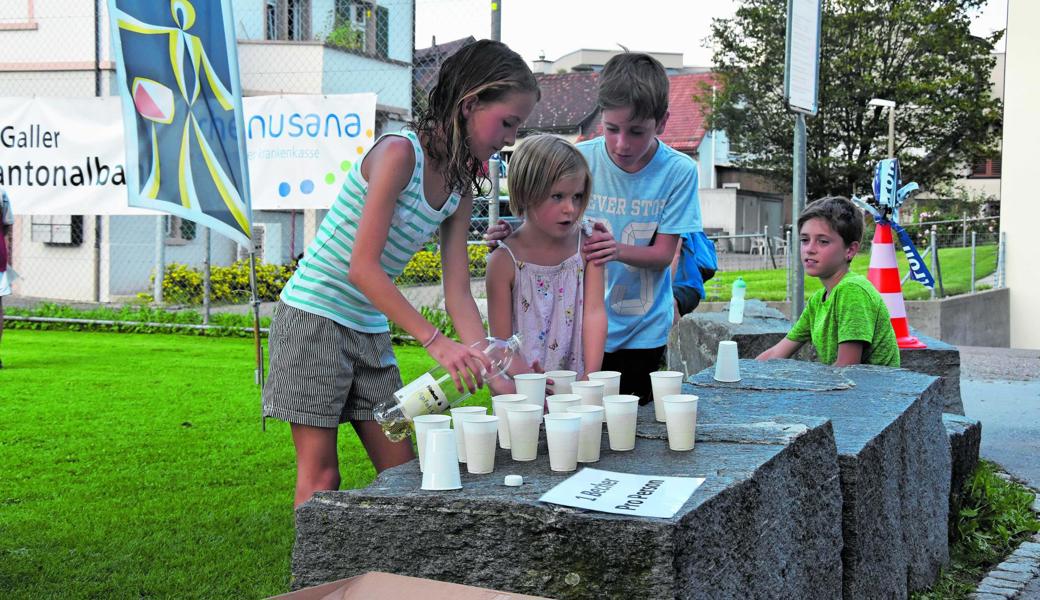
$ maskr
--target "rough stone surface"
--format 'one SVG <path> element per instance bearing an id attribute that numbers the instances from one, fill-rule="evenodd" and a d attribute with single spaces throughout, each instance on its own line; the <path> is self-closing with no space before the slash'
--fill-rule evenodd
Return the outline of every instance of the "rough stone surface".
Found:
<path id="1" fill-rule="evenodd" d="M 804 390 L 752 390 L 713 381 L 711 369 L 691 377 L 684 390 L 700 395 L 698 420 L 709 423 L 725 422 L 752 423 L 774 413 L 822 416 L 832 421 L 839 458 L 843 499 L 843 598 L 906 598 L 909 592 L 929 587 L 948 558 L 947 525 L 951 467 L 949 440 L 941 419 L 942 405 L 936 378 L 906 370 L 861 365 L 842 369 L 792 360 L 759 361 L 740 360 L 741 375 L 750 381 L 770 378 L 804 382 Z M 819 391 L 840 377 L 852 381 L 853 387 Z"/>
<path id="2" fill-rule="evenodd" d="M 960 511 L 962 493 L 964 484 L 978 464 L 981 439 L 981 422 L 959 415 L 944 413 L 942 417 L 944 426 L 948 435 L 951 452 L 950 514 L 956 514 Z"/>
<path id="3" fill-rule="evenodd" d="M 749 300 L 746 305 L 744 322 L 740 324 L 728 323 L 728 312 L 694 312 L 682 318 L 677 326 L 673 328 L 669 338 L 667 360 L 669 368 L 691 374 L 713 366 L 719 342 L 726 340 L 736 341 L 740 358 L 752 358 L 776 344 L 791 329 L 791 322 L 779 311 L 758 300 Z M 937 339 L 913 332 L 929 348 L 914 350 L 901 350 L 901 366 L 907 369 L 940 377 L 939 392 L 944 404 L 944 412 L 963 415 L 964 411 L 960 390 L 960 356 L 957 348 Z M 793 358 L 808 361 L 815 360 L 815 351 L 807 343 Z"/>
<path id="4" fill-rule="evenodd" d="M 711 410 L 711 418 L 702 418 L 696 448 L 691 452 L 670 452 L 661 434 L 646 426 L 633 452 L 609 452 L 604 436 L 603 455 L 594 468 L 633 473 L 707 477 L 705 481 L 673 519 L 645 519 L 573 509 L 538 502 L 537 497 L 569 476 L 550 472 L 543 438 L 538 460 L 525 463 L 511 462 L 506 451 L 499 451 L 494 474 L 463 475 L 463 490 L 431 493 L 420 489 L 421 476 L 415 461 L 386 471 L 364 490 L 320 492 L 298 509 L 292 565 L 295 589 L 375 570 L 557 598 L 835 598 L 841 595 L 841 495 L 837 454 L 831 423 L 819 417 L 767 415 L 743 425 L 720 410 Z M 525 484 L 517 489 L 502 486 L 504 474 L 523 474 Z M 640 409 L 643 425 L 652 420 L 652 405 Z"/>

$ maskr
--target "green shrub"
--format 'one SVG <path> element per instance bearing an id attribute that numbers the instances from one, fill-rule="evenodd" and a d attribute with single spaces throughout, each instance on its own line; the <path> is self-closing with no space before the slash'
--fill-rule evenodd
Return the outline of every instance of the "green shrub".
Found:
<path id="1" fill-rule="evenodd" d="M 421 283 L 435 283 L 441 281 L 441 256 L 435 245 L 430 244 L 428 248 L 417 252 L 408 263 L 397 282 L 403 285 Z M 469 272 L 471 277 L 478 278 L 485 277 L 488 248 L 482 244 L 472 244 L 467 247 L 469 263 Z"/>
<path id="2" fill-rule="evenodd" d="M 248 301 L 250 297 L 249 264 L 248 260 L 240 260 L 227 267 L 217 266 L 211 267 L 211 303 L 240 303 Z M 203 296 L 203 276 L 201 271 L 178 263 L 171 263 L 166 266 L 163 284 L 164 301 L 168 303 L 192 305 L 201 305 Z M 262 301 L 276 301 L 280 292 L 293 273 L 294 265 L 280 265 L 258 264 L 256 268 L 257 274 L 257 296 Z"/>

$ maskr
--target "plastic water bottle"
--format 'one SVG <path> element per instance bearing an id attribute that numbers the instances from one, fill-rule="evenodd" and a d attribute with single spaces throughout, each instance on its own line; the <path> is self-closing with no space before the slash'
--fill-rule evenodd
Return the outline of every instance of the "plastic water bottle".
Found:
<path id="1" fill-rule="evenodd" d="M 442 366 L 438 365 L 394 393 L 394 399 L 382 402 L 373 409 L 374 417 L 390 440 L 396 442 L 403 440 L 410 434 L 412 418 L 420 415 L 441 413 L 463 401 L 471 395 L 465 388 L 460 393 L 456 388 L 449 372 Z M 478 341 L 471 346 L 481 349 L 491 362 L 491 369 L 482 373 L 485 379 L 503 374 L 507 370 L 513 358 L 520 355 L 520 335 L 515 335 L 506 340 L 490 337 Z"/>
<path id="2" fill-rule="evenodd" d="M 740 276 L 733 282 L 728 319 L 730 323 L 739 324 L 743 322 L 745 304 L 746 284 Z"/>

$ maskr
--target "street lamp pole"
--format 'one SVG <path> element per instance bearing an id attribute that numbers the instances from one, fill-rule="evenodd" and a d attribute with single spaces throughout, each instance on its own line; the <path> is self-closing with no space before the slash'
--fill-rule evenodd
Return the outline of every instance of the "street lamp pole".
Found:
<path id="1" fill-rule="evenodd" d="M 888 123 L 889 127 L 888 136 L 888 154 L 889 158 L 895 158 L 895 113 L 897 105 L 894 101 L 876 98 L 868 101 L 868 106 L 882 107 L 888 109 Z"/>

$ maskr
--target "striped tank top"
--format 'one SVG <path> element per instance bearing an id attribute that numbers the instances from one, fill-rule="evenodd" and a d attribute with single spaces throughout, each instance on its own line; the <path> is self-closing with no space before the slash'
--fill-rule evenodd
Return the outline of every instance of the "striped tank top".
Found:
<path id="1" fill-rule="evenodd" d="M 282 301 L 298 309 L 328 318 L 348 328 L 365 333 L 381 333 L 389 330 L 387 318 L 348 280 L 353 246 L 355 241 L 368 186 L 361 173 L 362 160 L 358 159 L 347 175 L 346 181 L 295 272 L 279 295 Z M 454 213 L 460 202 L 459 192 L 453 192 L 440 210 L 434 210 L 426 200 L 423 189 L 424 154 L 415 132 L 406 131 L 396 134 L 411 141 L 415 155 L 415 165 L 411 179 L 396 201 L 387 241 L 380 258 L 380 263 L 385 273 L 393 280 L 400 275 L 411 258 L 438 229 L 440 224 Z"/>

